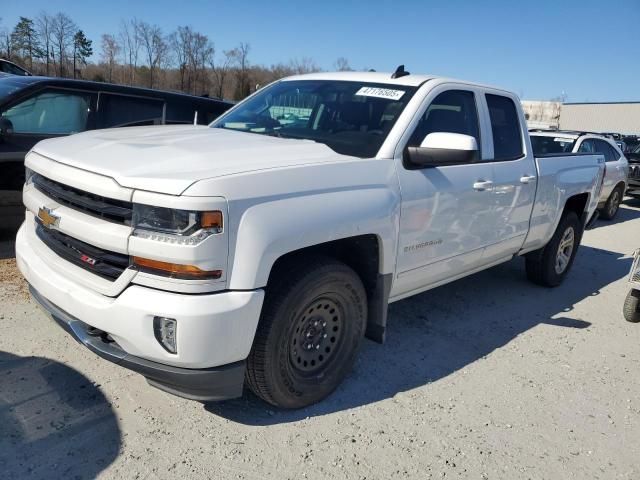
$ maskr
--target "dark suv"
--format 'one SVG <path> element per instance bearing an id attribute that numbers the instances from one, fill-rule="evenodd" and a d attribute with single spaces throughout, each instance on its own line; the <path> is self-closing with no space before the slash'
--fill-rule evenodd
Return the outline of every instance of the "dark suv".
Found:
<path id="1" fill-rule="evenodd" d="M 77 80 L 30 76 L 1 76 L 0 81 L 0 216 L 15 216 L 15 207 L 21 205 L 20 194 L 24 180 L 24 156 L 35 144 L 43 139 L 68 135 L 88 130 L 118 127 L 171 124 L 207 124 L 231 107 L 231 103 L 215 99 L 127 86 Z"/>
<path id="2" fill-rule="evenodd" d="M 634 149 L 625 154 L 628 160 L 629 164 L 629 170 L 628 193 L 629 194 L 635 197 L 640 198 L 640 144 L 637 144 Z"/>
<path id="3" fill-rule="evenodd" d="M 29 76 L 33 75 L 30 72 L 14 63 L 10 61 L 4 59 L 0 59 L 0 73 L 10 75 Z"/>

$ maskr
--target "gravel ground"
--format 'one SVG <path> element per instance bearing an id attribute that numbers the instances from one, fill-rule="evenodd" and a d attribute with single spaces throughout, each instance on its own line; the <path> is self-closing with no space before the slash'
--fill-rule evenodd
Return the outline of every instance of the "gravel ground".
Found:
<path id="1" fill-rule="evenodd" d="M 149 387 L 141 377 L 103 361 L 73 341 L 30 302 L 15 266 L 11 241 L 0 242 L 0 470 L 6 478 L 236 478 L 243 479 L 286 478 L 385 479 L 395 478 L 550 479 L 640 479 L 640 326 L 624 322 L 621 312 L 632 250 L 640 246 L 640 201 L 627 200 L 615 222 L 599 222 L 596 228 L 586 233 L 573 269 L 564 286 L 551 290 L 533 286 L 525 280 L 522 260 L 517 260 L 390 306 L 388 341 L 383 347 L 367 340 L 353 373 L 331 397 L 320 404 L 300 411 L 276 411 L 247 393 L 241 400 L 206 405 L 177 398 Z"/>

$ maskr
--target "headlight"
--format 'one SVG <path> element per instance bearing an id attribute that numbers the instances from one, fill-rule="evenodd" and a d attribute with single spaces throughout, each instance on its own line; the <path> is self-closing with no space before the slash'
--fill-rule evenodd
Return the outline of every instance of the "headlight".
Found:
<path id="1" fill-rule="evenodd" d="M 25 168 L 25 183 L 26 185 L 30 185 L 33 181 L 33 176 L 34 178 L 35 172 L 34 171 L 28 168 Z"/>
<path id="2" fill-rule="evenodd" d="M 176 243 L 188 245 L 194 245 L 199 243 L 209 236 L 221 233 L 223 229 L 223 216 L 221 211 L 191 211 L 165 208 L 139 204 L 133 204 L 133 218 L 134 236 L 171 243 Z"/>

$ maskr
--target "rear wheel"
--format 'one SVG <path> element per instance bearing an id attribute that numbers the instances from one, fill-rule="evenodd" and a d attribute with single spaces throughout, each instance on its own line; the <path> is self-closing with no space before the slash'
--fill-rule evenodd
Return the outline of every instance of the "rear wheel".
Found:
<path id="1" fill-rule="evenodd" d="M 528 278 L 533 282 L 543 286 L 554 287 L 560 284 L 568 273 L 573 263 L 581 239 L 582 229 L 577 216 L 573 211 L 567 211 L 563 215 L 555 232 L 548 244 L 541 250 L 528 254 L 526 258 L 526 270 Z"/>
<path id="2" fill-rule="evenodd" d="M 614 218 L 619 210 L 619 206 L 622 200 L 622 189 L 618 186 L 610 195 L 603 209 L 602 209 L 600 217 L 606 220 L 610 220 Z"/>
<path id="3" fill-rule="evenodd" d="M 346 265 L 330 258 L 318 257 L 302 262 L 291 263 L 281 270 L 268 287 L 264 306 L 253 347 L 247 361 L 247 383 L 253 392 L 267 402 L 279 407 L 290 408 L 300 408 L 315 403 L 329 395 L 342 381 L 353 365 L 365 331 L 367 314 L 366 292 L 358 275 Z"/>
<path id="4" fill-rule="evenodd" d="M 625 300 L 623 308 L 623 312 L 625 319 L 629 322 L 636 323 L 640 323 L 640 291 L 632 289 L 628 293 Z"/>

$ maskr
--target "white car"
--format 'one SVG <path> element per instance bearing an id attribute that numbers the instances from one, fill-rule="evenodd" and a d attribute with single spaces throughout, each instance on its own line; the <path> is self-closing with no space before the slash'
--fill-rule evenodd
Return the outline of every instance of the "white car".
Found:
<path id="1" fill-rule="evenodd" d="M 241 395 L 245 383 L 266 402 L 283 407 L 304 407 L 329 395 L 349 372 L 364 335 L 381 342 L 385 336 L 388 304 L 523 255 L 530 280 L 545 286 L 557 286 L 569 273 L 584 229 L 595 213 L 603 177 L 604 156 L 567 154 L 562 158 L 534 157 L 519 100 L 510 92 L 469 82 L 423 75 L 410 75 L 399 69 L 395 74 L 346 72 L 303 75 L 276 81 L 240 103 L 209 126 L 154 126 L 93 131 L 41 142 L 26 156 L 25 219 L 16 239 L 16 260 L 36 299 L 69 333 L 100 356 L 144 375 L 153 386 L 196 400 L 218 400 Z"/>
<path id="2" fill-rule="evenodd" d="M 628 184 L 629 165 L 627 159 L 619 147 L 615 140 L 598 134 L 568 131 L 531 131 L 530 135 L 534 154 L 557 154 L 562 155 L 568 152 L 587 153 L 600 153 L 604 155 L 606 160 L 605 169 L 605 178 L 599 205 L 600 217 L 611 221 L 616 215 Z"/>

